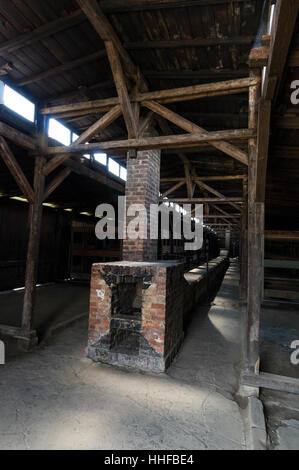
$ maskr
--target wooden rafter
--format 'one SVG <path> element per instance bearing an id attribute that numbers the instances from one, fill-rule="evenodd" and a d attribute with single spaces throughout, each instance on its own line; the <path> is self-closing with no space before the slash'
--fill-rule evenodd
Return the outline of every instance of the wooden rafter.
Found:
<path id="1" fill-rule="evenodd" d="M 171 194 L 172 194 L 178 189 L 185 184 L 185 181 L 177 183 L 173 186 L 162 195 L 162 198 L 164 198 L 170 195 Z"/>
<path id="2" fill-rule="evenodd" d="M 0 136 L 0 153 L 5 163 L 20 189 L 24 195 L 27 199 L 29 203 L 33 203 L 34 199 L 34 192 L 31 186 L 14 156 L 12 152 L 4 138 Z"/>
<path id="3" fill-rule="evenodd" d="M 35 150 L 36 148 L 36 143 L 34 139 L 18 130 L 2 122 L 0 122 L 0 136 L 2 136 L 11 141 L 15 144 L 19 146 L 28 150 Z"/>
<path id="4" fill-rule="evenodd" d="M 71 154 L 63 154 L 65 155 L 60 155 L 51 159 L 46 163 L 45 164 L 42 171 L 45 176 L 47 176 L 51 173 L 57 168 L 61 165 L 67 160 L 71 157 Z"/>
<path id="5" fill-rule="evenodd" d="M 143 136 L 150 126 L 153 120 L 154 114 L 150 110 L 145 117 L 141 119 L 140 120 L 139 125 L 139 129 L 138 136 L 141 137 Z"/>
<path id="6" fill-rule="evenodd" d="M 117 49 L 111 41 L 106 41 L 105 44 L 109 61 L 113 75 L 122 111 L 127 129 L 129 138 L 137 137 L 137 132 L 136 121 L 132 107 L 126 83 L 125 77 L 120 60 Z"/>
<path id="7" fill-rule="evenodd" d="M 216 178 L 216 180 L 230 178 L 244 179 L 244 175 L 237 175 L 234 177 L 212 177 L 202 178 L 198 178 L 197 173 L 195 169 L 187 157 L 184 153 L 181 152 L 177 154 L 184 166 L 185 174 L 185 178 L 187 186 L 187 194 L 189 199 L 193 199 L 195 189 L 195 185 L 196 181 L 201 181 L 205 180 L 207 181 L 212 180 L 212 181 Z M 158 123 L 161 128 L 162 132 L 171 133 L 170 127 L 167 121 L 163 119 L 159 114 L 158 117 Z M 235 203 L 230 203 L 233 204 Z"/>
<path id="8" fill-rule="evenodd" d="M 78 4 L 89 20 L 92 25 L 103 41 L 107 41 L 112 42 L 114 46 L 118 52 L 123 62 L 126 71 L 131 77 L 135 79 L 139 76 L 141 80 L 141 85 L 143 90 L 147 90 L 147 85 L 141 74 L 138 74 L 138 69 L 133 62 L 130 56 L 121 43 L 114 29 L 105 15 L 101 9 L 98 2 L 95 0 L 76 0 Z"/>
<path id="9" fill-rule="evenodd" d="M 90 127 L 82 134 L 80 136 L 74 143 L 75 145 L 82 144 L 88 141 L 99 134 L 103 130 L 122 115 L 121 105 L 116 105 L 107 113 L 103 116 L 95 123 Z"/>
<path id="10" fill-rule="evenodd" d="M 212 208 L 222 215 L 229 218 L 231 216 L 235 216 L 235 215 L 235 214 L 231 214 L 226 211 L 222 209 L 217 206 L 217 200 L 215 203 L 210 205 L 211 207 Z M 237 213 L 236 216 L 238 216 L 238 215 Z M 236 220 L 238 219 L 233 219 Z"/>
<path id="11" fill-rule="evenodd" d="M 188 120 L 174 112 L 162 105 L 153 101 L 145 101 L 141 104 L 157 114 L 175 124 L 181 128 L 192 134 L 197 133 L 206 133 L 208 137 L 209 134 L 206 130 Z M 246 165 L 248 165 L 248 155 L 243 151 L 227 142 L 221 141 L 216 143 L 212 143 L 212 146 L 221 151 L 236 159 Z"/>
<path id="12" fill-rule="evenodd" d="M 47 200 L 50 196 L 62 183 L 71 173 L 73 171 L 69 168 L 66 168 L 60 172 L 49 184 L 46 189 L 42 199 L 43 202 Z"/>

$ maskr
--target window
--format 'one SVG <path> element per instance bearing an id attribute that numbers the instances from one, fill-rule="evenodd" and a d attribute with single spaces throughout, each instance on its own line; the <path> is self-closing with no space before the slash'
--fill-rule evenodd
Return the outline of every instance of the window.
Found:
<path id="1" fill-rule="evenodd" d="M 109 159 L 109 171 L 115 175 L 119 177 L 120 171 L 120 165 L 114 160 L 110 158 Z"/>
<path id="2" fill-rule="evenodd" d="M 75 133 L 72 133 L 72 143 L 74 143 L 79 137 L 80 136 Z"/>
<path id="3" fill-rule="evenodd" d="M 120 178 L 124 180 L 125 181 L 127 181 L 127 169 L 121 166 L 120 169 Z"/>
<path id="4" fill-rule="evenodd" d="M 268 34 L 271 35 L 273 24 L 274 20 L 275 12 L 276 5 L 274 4 L 272 4 L 270 12 L 270 16 L 268 30 Z"/>
<path id="5" fill-rule="evenodd" d="M 94 157 L 95 161 L 100 163 L 105 166 L 107 166 L 107 155 L 102 153 L 97 153 L 93 155 L 95 156 Z"/>
<path id="6" fill-rule="evenodd" d="M 5 107 L 6 105 L 10 109 L 26 119 L 34 123 L 35 117 L 35 104 L 30 101 L 20 94 L 8 86 L 6 84 L 4 87 L 4 91 L 3 98 Z"/>
<path id="7" fill-rule="evenodd" d="M 52 138 L 64 145 L 69 146 L 71 142 L 71 131 L 66 127 L 55 119 L 51 118 L 49 121 L 49 125 L 48 136 Z"/>

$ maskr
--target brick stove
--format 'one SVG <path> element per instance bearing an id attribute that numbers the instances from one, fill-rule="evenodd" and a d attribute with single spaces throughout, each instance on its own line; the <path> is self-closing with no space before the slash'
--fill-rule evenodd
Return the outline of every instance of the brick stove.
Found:
<path id="1" fill-rule="evenodd" d="M 164 372 L 170 364 L 178 351 L 183 340 L 183 284 L 184 268 L 182 264 L 175 262 L 157 262 L 157 240 L 123 240 L 123 262 L 94 264 L 92 270 L 89 329 L 89 357 L 94 360 L 120 366 L 127 366 L 142 370 Z M 128 158 L 128 178 L 126 190 L 127 204 L 144 204 L 149 214 L 150 204 L 159 204 L 160 164 L 160 152 L 154 151 L 139 151 L 136 159 Z"/>
<path id="2" fill-rule="evenodd" d="M 96 361 L 100 361 L 115 365 L 122 365 L 131 366 L 139 369 L 163 372 L 170 364 L 177 352 L 183 339 L 183 266 L 174 262 L 164 263 L 130 262 L 123 261 L 119 263 L 97 264 L 93 265 L 89 333 L 89 357 Z"/>

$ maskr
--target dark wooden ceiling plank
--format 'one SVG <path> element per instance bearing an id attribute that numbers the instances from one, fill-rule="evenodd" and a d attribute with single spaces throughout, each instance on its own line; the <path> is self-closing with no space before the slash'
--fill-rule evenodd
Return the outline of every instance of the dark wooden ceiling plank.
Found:
<path id="1" fill-rule="evenodd" d="M 32 44 L 58 32 L 78 24 L 85 20 L 85 17 L 81 11 L 82 10 L 77 10 L 66 17 L 60 18 L 44 25 L 34 30 L 24 34 L 20 35 L 15 38 L 0 44 L 0 55 L 10 53 L 22 48 L 30 46 Z"/>
<path id="2" fill-rule="evenodd" d="M 137 11 L 152 10 L 161 9 L 178 8 L 182 8 L 198 6 L 202 7 L 205 6 L 210 6 L 222 4 L 227 4 L 231 3 L 231 0 L 101 0 L 101 6 L 104 11 L 108 13 L 124 12 L 131 11 Z M 238 3 L 243 3 L 247 0 L 237 0 Z"/>
<path id="3" fill-rule="evenodd" d="M 236 37 L 216 38 L 208 38 L 188 39 L 166 40 L 160 40 L 133 42 L 124 43 L 124 47 L 129 50 L 146 49 L 155 49 L 189 47 L 202 47 L 231 45 L 242 44 L 251 45 L 254 41 L 256 36 L 234 36 Z"/>
<path id="4" fill-rule="evenodd" d="M 96 52 L 87 56 L 81 57 L 78 59 L 60 65 L 40 73 L 27 78 L 17 83 L 17 86 L 21 87 L 35 82 L 50 78 L 55 75 L 61 74 L 67 71 L 69 71 L 75 68 L 78 68 L 85 64 L 102 58 L 106 56 L 106 50 L 102 50 L 97 52 Z"/>

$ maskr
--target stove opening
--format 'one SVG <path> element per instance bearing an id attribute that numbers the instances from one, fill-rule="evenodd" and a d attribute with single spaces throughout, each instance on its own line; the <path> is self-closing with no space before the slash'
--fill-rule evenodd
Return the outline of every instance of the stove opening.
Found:
<path id="1" fill-rule="evenodd" d="M 117 284 L 117 290 L 116 297 L 117 295 L 116 315 L 118 316 L 134 318 L 138 319 L 141 318 L 142 308 L 142 288 L 143 284 L 142 281 L 136 282 L 125 282 Z"/>

